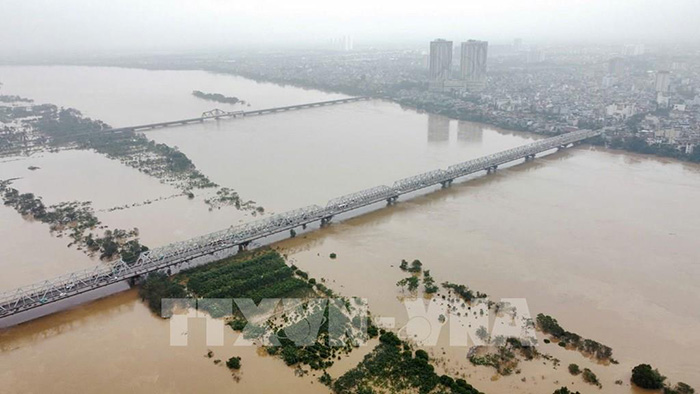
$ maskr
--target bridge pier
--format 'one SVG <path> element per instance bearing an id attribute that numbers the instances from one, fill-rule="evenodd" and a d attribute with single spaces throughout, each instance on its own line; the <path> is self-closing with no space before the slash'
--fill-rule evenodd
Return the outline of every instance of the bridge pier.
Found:
<path id="1" fill-rule="evenodd" d="M 526 162 L 529 161 L 534 160 L 536 156 L 536 154 L 532 154 L 525 156 L 525 160 Z"/>
<path id="2" fill-rule="evenodd" d="M 557 148 L 558 152 L 560 150 L 566 149 L 567 147 L 567 145 L 561 145 Z"/>
<path id="3" fill-rule="evenodd" d="M 451 179 L 441 182 L 442 188 L 447 188 L 451 186 L 453 182 L 453 179 Z"/>
<path id="4" fill-rule="evenodd" d="M 498 167 L 498 165 L 492 165 L 494 166 L 487 167 L 486 172 L 487 170 L 487 174 L 488 174 L 492 173 L 496 171 Z"/>
<path id="5" fill-rule="evenodd" d="M 238 245 L 238 251 L 241 252 L 247 250 L 247 248 L 250 244 L 250 241 L 246 241 L 248 242 L 244 242 Z"/>
<path id="6" fill-rule="evenodd" d="M 332 220 L 333 216 L 331 215 L 332 216 L 323 217 L 321 220 L 321 226 L 323 227 L 329 225 L 331 220 Z"/>
<path id="7" fill-rule="evenodd" d="M 391 196 L 393 197 L 389 197 L 386 201 L 387 201 L 387 205 L 392 205 L 396 203 L 399 197 L 400 196 Z"/>

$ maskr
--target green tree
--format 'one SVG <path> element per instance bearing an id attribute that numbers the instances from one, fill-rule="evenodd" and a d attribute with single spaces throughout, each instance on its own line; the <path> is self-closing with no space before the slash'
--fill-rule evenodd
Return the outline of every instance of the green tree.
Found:
<path id="1" fill-rule="evenodd" d="M 419 349 L 420 350 L 416 350 L 415 355 L 416 358 L 422 359 L 426 361 L 429 361 L 429 356 L 427 352 L 425 350 Z"/>
<path id="2" fill-rule="evenodd" d="M 694 388 L 693 388 L 687 384 L 682 382 L 678 382 L 673 388 L 665 387 L 664 390 L 664 394 L 694 394 L 695 392 Z"/>
<path id="3" fill-rule="evenodd" d="M 413 292 L 417 290 L 419 286 L 419 281 L 417 277 L 413 276 L 407 278 L 408 282 L 408 290 L 412 292 Z"/>
<path id="4" fill-rule="evenodd" d="M 641 388 L 650 389 L 659 389 L 663 388 L 663 383 L 666 378 L 659 373 L 658 370 L 654 369 L 648 364 L 640 364 L 633 368 L 632 373 L 631 381 L 637 386 Z"/>
<path id="5" fill-rule="evenodd" d="M 599 387 L 603 387 L 602 386 L 597 377 L 590 369 L 586 368 L 584 368 L 582 375 L 583 380 L 588 383 L 595 385 Z"/>
<path id="6" fill-rule="evenodd" d="M 227 361 L 226 364 L 229 369 L 237 370 L 241 368 L 241 357 L 238 357 L 234 356 Z"/>
<path id="7" fill-rule="evenodd" d="M 581 371 L 578 365 L 573 363 L 571 364 L 569 364 L 568 368 L 569 372 L 573 375 L 577 375 L 581 373 Z"/>
<path id="8" fill-rule="evenodd" d="M 578 392 L 574 392 L 570 391 L 567 387 L 563 387 L 559 389 L 558 389 L 553 392 L 553 394 L 581 394 L 577 391 Z"/>
<path id="9" fill-rule="evenodd" d="M 411 276 L 400 280 L 395 284 L 398 286 L 402 288 L 407 287 L 409 291 L 413 292 L 413 291 L 417 290 L 419 286 L 419 282 L 418 278 L 414 276 Z"/>
<path id="10" fill-rule="evenodd" d="M 415 259 L 411 264 L 411 266 L 408 270 L 408 271 L 413 273 L 417 273 L 421 272 L 422 268 L 422 264 L 419 259 Z"/>
<path id="11" fill-rule="evenodd" d="M 432 294 L 437 292 L 439 288 L 435 285 L 435 281 L 433 277 L 429 275 L 429 269 L 424 272 L 423 282 L 426 295 L 427 294 Z"/>

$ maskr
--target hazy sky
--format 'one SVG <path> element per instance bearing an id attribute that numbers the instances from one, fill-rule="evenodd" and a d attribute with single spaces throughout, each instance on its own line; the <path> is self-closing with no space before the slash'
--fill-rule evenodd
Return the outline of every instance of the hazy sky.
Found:
<path id="1" fill-rule="evenodd" d="M 350 34 L 356 44 L 419 42 L 437 37 L 461 40 L 469 38 L 484 39 L 494 43 L 511 41 L 515 37 L 522 37 L 526 42 L 607 41 L 618 43 L 649 42 L 700 42 L 700 0 L 362 0 L 110 0 L 0 0 L 0 57 L 28 54 L 110 51 L 173 51 L 198 49 L 249 48 L 255 46 L 319 45 L 336 36 Z"/>

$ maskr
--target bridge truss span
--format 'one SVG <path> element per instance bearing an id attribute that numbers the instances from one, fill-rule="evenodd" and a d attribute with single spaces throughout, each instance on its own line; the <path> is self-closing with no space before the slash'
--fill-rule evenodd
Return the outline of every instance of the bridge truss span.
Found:
<path id="1" fill-rule="evenodd" d="M 449 172 L 439 169 L 417 175 L 401 179 L 395 182 L 392 187 L 399 193 L 403 194 L 424 188 L 441 182 L 448 178 L 449 178 Z"/>
<path id="2" fill-rule="evenodd" d="M 383 185 L 379 186 L 342 196 L 329 201 L 326 206 L 327 213 L 332 213 L 335 211 L 344 211 L 356 208 L 387 199 L 395 196 L 396 194 L 394 190 L 388 186 Z"/>
<path id="3" fill-rule="evenodd" d="M 436 185 L 446 186 L 457 178 L 485 170 L 490 171 L 503 164 L 520 159 L 531 159 L 537 154 L 554 149 L 562 148 L 598 135 L 602 131 L 581 130 L 540 140 L 526 145 L 456 164 L 448 167 L 397 180 L 392 186 L 382 185 L 332 199 L 324 206 L 313 205 L 269 216 L 259 220 L 235 226 L 209 234 L 155 248 L 140 254 L 137 260 L 129 264 L 121 260 L 107 265 L 101 265 L 5 292 L 0 294 L 0 319 L 9 316 L 110 285 L 223 251 L 245 247 L 253 241 L 315 222 L 326 223 L 335 215 L 371 205 L 384 200 L 392 204 L 401 195 Z"/>

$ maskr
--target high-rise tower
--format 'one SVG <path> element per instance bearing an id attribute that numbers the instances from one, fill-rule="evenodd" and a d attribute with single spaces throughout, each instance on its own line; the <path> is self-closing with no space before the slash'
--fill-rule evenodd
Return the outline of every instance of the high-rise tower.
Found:
<path id="1" fill-rule="evenodd" d="M 442 82 L 450 78 L 452 63 L 452 41 L 447 41 L 442 39 L 438 39 L 431 42 L 430 45 L 429 73 L 430 82 Z"/>
<path id="2" fill-rule="evenodd" d="M 488 41 L 469 40 L 461 44 L 461 64 L 460 62 L 461 77 L 466 83 L 468 88 L 473 89 L 483 89 L 486 83 L 487 63 Z"/>

